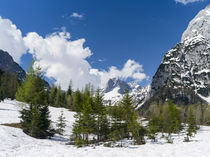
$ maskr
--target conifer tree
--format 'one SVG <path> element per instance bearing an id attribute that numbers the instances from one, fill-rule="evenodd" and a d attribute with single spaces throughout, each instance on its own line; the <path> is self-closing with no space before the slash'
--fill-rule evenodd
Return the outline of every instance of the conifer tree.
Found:
<path id="1" fill-rule="evenodd" d="M 130 122 L 128 126 L 129 128 L 129 130 L 131 130 L 132 137 L 134 138 L 134 144 L 139 144 L 137 145 L 145 144 L 145 141 L 144 136 L 146 132 L 146 130 L 140 125 L 141 124 L 137 122 L 137 119 L 138 117 L 136 112 L 133 112 L 132 116 L 132 120 Z"/>
<path id="2" fill-rule="evenodd" d="M 93 112 L 91 104 L 91 101 L 89 96 L 88 95 L 85 99 L 84 104 L 83 102 L 82 114 L 81 119 L 82 117 L 82 127 L 81 127 L 84 139 L 83 137 L 83 139 L 86 145 L 90 144 L 89 143 L 89 136 L 92 132 L 93 134 L 94 128 L 95 117 L 93 117 Z"/>
<path id="3" fill-rule="evenodd" d="M 97 136 L 97 140 L 98 142 L 104 139 L 107 139 L 108 138 L 109 128 L 108 128 L 109 126 L 107 116 L 106 108 L 103 103 L 103 99 L 100 93 L 100 92 L 99 88 L 96 93 L 96 95 L 94 99 L 95 108 L 96 120 L 96 131 L 95 131 Z"/>
<path id="4" fill-rule="evenodd" d="M 45 138 L 52 135 L 51 128 L 50 129 L 49 111 L 48 106 L 46 101 L 47 95 L 44 87 L 44 83 L 40 69 L 38 67 L 35 71 L 31 68 L 26 78 L 22 84 L 22 85 L 18 87 L 18 90 L 16 94 L 16 98 L 17 100 L 25 102 L 29 104 L 29 106 L 20 111 L 21 117 L 20 115 L 21 121 L 21 123 L 23 131 L 31 136 L 38 138 Z"/>
<path id="5" fill-rule="evenodd" d="M 57 88 L 54 84 L 51 88 L 49 96 L 49 103 L 51 106 L 55 106 L 55 101 L 57 90 Z"/>
<path id="6" fill-rule="evenodd" d="M 148 136 L 149 138 L 154 140 L 155 143 L 156 140 L 156 135 L 158 131 L 159 127 L 158 121 L 158 117 L 156 117 L 153 113 L 149 121 L 149 125 Z"/>
<path id="7" fill-rule="evenodd" d="M 66 120 L 64 116 L 63 111 L 61 111 L 61 115 L 59 116 L 56 124 L 57 128 L 56 130 L 58 134 L 63 135 L 64 131 L 64 129 L 66 126 L 65 121 L 66 123 Z"/>
<path id="8" fill-rule="evenodd" d="M 75 90 L 73 101 L 73 110 L 77 112 L 81 112 L 83 106 L 82 103 L 82 95 L 80 91 L 78 89 L 76 92 Z"/>
<path id="9" fill-rule="evenodd" d="M 59 85 L 56 93 L 55 100 L 55 106 L 57 107 L 61 107 L 62 98 L 61 93 L 61 86 Z"/>
<path id="10" fill-rule="evenodd" d="M 72 110 L 73 110 L 73 93 L 72 86 L 72 82 L 71 80 L 66 94 L 66 100 L 67 108 L 68 108 Z"/>
<path id="11" fill-rule="evenodd" d="M 194 134 L 193 133 L 195 134 L 197 129 L 195 116 L 194 116 L 192 107 L 189 107 L 187 121 L 188 126 L 187 131 L 187 136 L 191 136 L 190 137 Z"/>
<path id="12" fill-rule="evenodd" d="M 73 132 L 71 136 L 71 140 L 75 142 L 73 143 L 79 147 L 83 146 L 84 144 L 84 139 L 83 139 L 84 137 L 82 133 L 82 120 L 83 122 L 82 118 L 82 114 L 79 112 L 78 112 L 74 115 L 75 121 L 74 125 L 73 123 L 73 128 L 72 132 Z"/>

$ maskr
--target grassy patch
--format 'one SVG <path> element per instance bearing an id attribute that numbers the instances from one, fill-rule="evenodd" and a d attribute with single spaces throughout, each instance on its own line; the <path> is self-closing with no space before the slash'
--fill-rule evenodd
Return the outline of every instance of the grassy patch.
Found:
<path id="1" fill-rule="evenodd" d="M 7 123 L 3 124 L 0 125 L 2 125 L 16 128 L 21 128 L 21 123 Z"/>

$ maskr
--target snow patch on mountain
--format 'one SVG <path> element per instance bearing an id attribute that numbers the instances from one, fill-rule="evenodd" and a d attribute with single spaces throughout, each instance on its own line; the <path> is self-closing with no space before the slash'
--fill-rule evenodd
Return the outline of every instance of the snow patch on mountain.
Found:
<path id="1" fill-rule="evenodd" d="M 208 40 L 210 40 L 210 9 L 210 5 L 208 5 L 205 9 L 201 10 L 189 24 L 187 28 L 183 34 L 182 37 L 181 42 L 185 43 L 184 42 L 193 38 L 198 38 L 203 37 L 207 39 Z"/>
<path id="2" fill-rule="evenodd" d="M 210 96 L 206 97 L 202 96 L 203 95 L 198 94 L 201 98 L 207 102 L 208 102 L 209 106 L 210 104 Z"/>
<path id="3" fill-rule="evenodd" d="M 130 82 L 128 83 L 124 81 L 117 78 L 113 78 L 108 81 L 105 88 L 104 88 L 102 92 L 105 104 L 109 104 L 110 101 L 112 105 L 118 102 L 122 99 L 124 94 L 125 94 L 125 90 L 128 89 L 131 96 L 133 96 L 133 100 L 138 107 L 140 107 L 142 103 L 148 94 L 150 90 L 150 85 L 146 86 L 147 87 L 142 87 L 138 84 L 134 82 Z"/>

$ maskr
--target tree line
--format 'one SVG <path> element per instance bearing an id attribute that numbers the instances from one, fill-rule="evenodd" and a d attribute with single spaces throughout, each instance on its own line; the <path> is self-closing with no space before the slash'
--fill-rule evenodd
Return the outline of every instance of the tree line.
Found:
<path id="1" fill-rule="evenodd" d="M 15 94 L 17 90 L 18 85 L 20 84 L 20 80 L 18 80 L 18 78 L 17 74 L 5 72 L 5 71 L 0 70 L 0 100 L 4 100 L 5 98 L 9 98 L 13 99 L 15 98 Z"/>
<path id="2" fill-rule="evenodd" d="M 29 135 L 36 138 L 46 138 L 51 137 L 56 133 L 63 134 L 66 124 L 65 125 L 66 120 L 62 111 L 56 125 L 57 129 L 52 128 L 49 112 L 49 106 L 59 107 L 63 107 L 76 112 L 75 117 L 75 121 L 70 139 L 70 143 L 79 146 L 86 146 L 90 144 L 98 144 L 102 142 L 108 142 L 107 145 L 108 146 L 124 139 L 129 139 L 134 141 L 133 144 L 145 144 L 145 137 L 155 141 L 157 140 L 157 134 L 160 133 L 166 138 L 168 142 L 172 143 L 171 134 L 174 133 L 180 133 L 183 128 L 187 128 L 187 131 L 185 141 L 190 141 L 190 139 L 196 132 L 198 124 L 207 124 L 210 122 L 209 113 L 210 110 L 208 106 L 199 104 L 186 107 L 178 106 L 169 101 L 162 104 L 154 104 L 148 109 L 152 111 L 147 125 L 143 125 L 139 113 L 136 111 L 132 96 L 129 95 L 129 91 L 127 89 L 121 101 L 115 104 L 105 105 L 103 99 L 100 89 L 94 91 L 94 88 L 89 84 L 82 90 L 72 91 L 72 81 L 70 83 L 67 91 L 62 91 L 60 86 L 53 85 L 50 90 L 45 87 L 44 75 L 39 67 L 36 69 L 30 68 L 24 81 L 21 84 L 17 79 L 18 76 L 0 72 L 0 90 L 1 98 L 15 98 L 20 101 L 28 104 L 20 111 L 21 125 L 24 132 Z"/>

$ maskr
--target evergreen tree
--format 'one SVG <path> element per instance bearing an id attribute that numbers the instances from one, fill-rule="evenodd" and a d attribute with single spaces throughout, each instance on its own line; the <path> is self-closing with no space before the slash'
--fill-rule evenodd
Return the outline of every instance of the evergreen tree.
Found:
<path id="1" fill-rule="evenodd" d="M 57 107 L 61 107 L 62 105 L 61 106 L 62 101 L 61 90 L 61 86 L 59 85 L 56 93 L 55 100 L 55 106 Z"/>
<path id="2" fill-rule="evenodd" d="M 149 121 L 149 125 L 148 136 L 149 138 L 154 140 L 154 143 L 156 139 L 156 135 L 159 130 L 158 131 L 159 127 L 159 126 L 158 122 L 159 124 L 158 117 L 156 117 L 153 113 Z"/>
<path id="3" fill-rule="evenodd" d="M 106 108 L 103 103 L 103 99 L 100 93 L 100 92 L 99 88 L 96 93 L 96 95 L 94 99 L 96 119 L 96 131 L 95 131 L 97 136 L 97 140 L 98 142 L 100 141 L 108 138 L 109 130 L 109 126 L 107 116 Z"/>
<path id="4" fill-rule="evenodd" d="M 74 93 L 73 104 L 73 110 L 77 112 L 81 112 L 83 104 L 82 106 L 82 93 L 78 90 Z"/>
<path id="5" fill-rule="evenodd" d="M 46 100 L 47 96 L 44 86 L 44 82 L 42 78 L 43 77 L 39 69 L 33 70 L 32 67 L 22 85 L 20 86 L 19 86 L 16 94 L 16 98 L 17 100 L 25 102 L 29 104 L 29 107 L 27 107 L 20 111 L 21 117 L 20 115 L 21 120 L 21 124 L 24 132 L 30 135 L 31 136 L 38 138 L 45 138 L 52 135 L 50 128 L 49 112 L 48 107 Z"/>
<path id="6" fill-rule="evenodd" d="M 82 136 L 82 117 L 80 112 L 78 112 L 74 115 L 75 121 L 74 125 L 73 123 L 73 128 L 72 132 L 73 132 L 71 136 L 71 140 L 75 142 L 73 143 L 78 146 L 79 147 L 80 147 L 84 145 L 84 142 L 83 137 L 85 136 Z"/>
<path id="7" fill-rule="evenodd" d="M 57 90 L 57 88 L 54 84 L 51 88 L 49 96 L 49 103 L 51 106 L 55 106 L 55 101 Z"/>
<path id="8" fill-rule="evenodd" d="M 57 133 L 60 133 L 58 134 L 63 135 L 64 131 L 64 129 L 66 126 L 65 121 L 66 123 L 66 120 L 64 116 L 63 111 L 61 111 L 61 114 L 58 118 L 56 126 L 57 126 L 57 130 L 56 128 Z"/>
<path id="9" fill-rule="evenodd" d="M 194 116 L 192 107 L 189 107 L 187 121 L 188 126 L 187 131 L 187 136 L 191 137 L 193 134 L 194 133 L 195 135 L 197 128 L 196 121 L 195 116 Z"/>
<path id="10" fill-rule="evenodd" d="M 95 117 L 93 115 L 93 111 L 92 109 L 90 97 L 88 96 L 85 100 L 87 101 L 84 101 L 82 111 L 82 127 L 81 127 L 83 135 L 83 139 L 86 145 L 90 144 L 89 143 L 89 136 L 92 132 L 93 134 L 94 128 Z"/>
<path id="11" fill-rule="evenodd" d="M 139 144 L 137 145 L 145 144 L 145 141 L 144 136 L 146 132 L 146 131 L 137 121 L 137 119 L 138 117 L 136 112 L 133 112 L 132 116 L 132 120 L 130 122 L 128 126 L 130 128 L 127 130 L 131 130 L 132 137 L 134 138 L 134 144 Z"/>
<path id="12" fill-rule="evenodd" d="M 175 104 L 172 103 L 172 101 L 169 101 L 169 104 L 166 112 L 167 112 L 165 125 L 167 133 L 171 134 L 172 133 L 178 133 L 180 132 L 182 128 L 181 121 L 181 116 L 180 112 L 177 108 Z"/>
<path id="13" fill-rule="evenodd" d="M 68 108 L 72 110 L 73 110 L 73 93 L 72 86 L 72 82 L 71 80 L 66 94 L 66 100 L 67 108 Z"/>
<path id="14" fill-rule="evenodd" d="M 130 134 L 129 133 L 133 131 L 131 130 L 130 130 L 128 126 L 129 124 L 132 120 L 132 115 L 134 114 L 135 110 L 135 108 L 133 104 L 132 98 L 133 97 L 129 95 L 129 91 L 127 90 L 124 91 L 126 92 L 124 96 L 125 97 L 123 97 L 121 102 L 120 102 L 122 106 L 123 111 L 122 115 L 123 113 L 123 119 L 125 122 L 125 126 L 126 136 L 128 139 Z"/>

